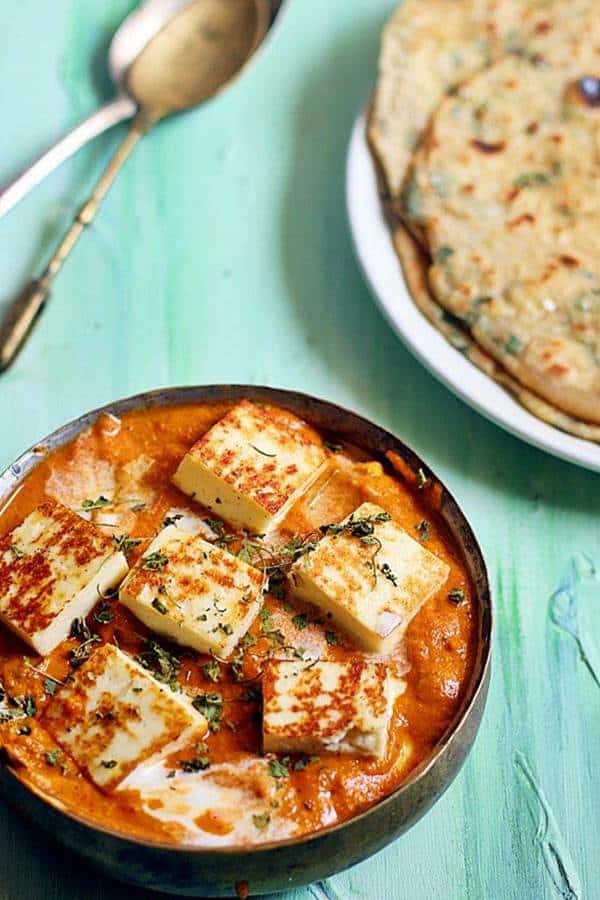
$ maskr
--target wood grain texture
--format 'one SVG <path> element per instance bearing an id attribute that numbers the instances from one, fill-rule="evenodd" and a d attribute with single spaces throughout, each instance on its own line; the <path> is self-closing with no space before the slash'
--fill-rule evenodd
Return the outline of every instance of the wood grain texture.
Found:
<path id="1" fill-rule="evenodd" d="M 144 141 L 123 172 L 98 219 L 62 272 L 48 308 L 15 368 L 0 379 L 1 466 L 64 421 L 105 401 L 160 385 L 228 381 L 267 383 L 310 391 L 356 409 L 395 432 L 422 453 L 460 499 L 481 540 L 489 563 L 498 611 L 492 689 L 481 732 L 463 772 L 431 813 L 411 832 L 375 858 L 326 882 L 285 896 L 286 900 L 431 900 L 599 898 L 600 610 L 600 582 L 592 570 L 600 565 L 600 478 L 524 445 L 478 416 L 438 384 L 397 341 L 372 303 L 353 259 L 344 212 L 344 156 L 352 120 L 373 82 L 379 29 L 392 4 L 387 0 L 292 0 L 263 56 L 230 92 L 203 108 L 162 125 Z M 5 178 L 109 95 L 99 59 L 113 28 L 132 6 L 131 0 L 22 0 L 3 10 L 0 61 L 2 148 L 0 178 Z M 1 303 L 38 267 L 122 134 L 115 131 L 66 165 L 0 223 Z M 98 875 L 0 805 L 0 896 L 3 900 L 150 899 Z"/>

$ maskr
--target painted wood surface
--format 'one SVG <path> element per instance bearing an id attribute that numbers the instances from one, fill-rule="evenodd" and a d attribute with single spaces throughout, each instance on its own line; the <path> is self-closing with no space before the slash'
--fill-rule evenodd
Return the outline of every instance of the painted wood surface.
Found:
<path id="1" fill-rule="evenodd" d="M 427 458 L 464 505 L 487 553 L 498 608 L 492 694 L 477 743 L 461 775 L 431 813 L 406 836 L 371 860 L 326 882 L 285 896 L 287 900 L 367 898 L 373 900 L 599 898 L 600 607 L 600 478 L 521 444 L 473 412 L 439 385 L 402 347 L 371 302 L 352 255 L 344 211 L 344 156 L 352 120 L 373 82 L 379 29 L 392 4 L 387 0 L 292 0 L 263 56 L 231 91 L 205 107 L 165 124 L 147 138 L 126 167 L 99 218 L 66 265 L 36 332 L 14 369 L 0 379 L 0 465 L 63 422 L 105 401 L 159 385 L 229 381 L 264 383 L 303 389 L 352 407 L 399 434 Z M 133 4 L 130 0 L 21 0 L 3 5 L 0 44 L 0 110 L 2 125 L 0 179 L 8 176 L 110 94 L 101 56 L 110 34 Z M 40 265 L 122 134 L 114 132 L 65 166 L 0 223 L 0 301 L 7 298 Z M 0 896 L 3 900 L 150 899 L 95 873 L 0 805 Z"/>

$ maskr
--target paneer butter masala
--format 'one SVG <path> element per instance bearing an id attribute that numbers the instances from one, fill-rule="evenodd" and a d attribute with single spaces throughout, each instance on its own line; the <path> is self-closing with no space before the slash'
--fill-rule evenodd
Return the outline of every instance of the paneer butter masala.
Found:
<path id="1" fill-rule="evenodd" d="M 393 791 L 430 752 L 457 711 L 473 665 L 477 621 L 472 589 L 463 561 L 436 512 L 436 488 L 421 470 L 415 476 L 394 456 L 377 461 L 331 435 L 323 435 L 283 409 L 243 401 L 235 405 L 189 405 L 132 411 L 121 418 L 106 414 L 69 444 L 44 456 L 0 512 L 0 749 L 21 779 L 66 809 L 99 825 L 147 839 L 202 846 L 247 845 L 299 836 L 346 820 Z"/>

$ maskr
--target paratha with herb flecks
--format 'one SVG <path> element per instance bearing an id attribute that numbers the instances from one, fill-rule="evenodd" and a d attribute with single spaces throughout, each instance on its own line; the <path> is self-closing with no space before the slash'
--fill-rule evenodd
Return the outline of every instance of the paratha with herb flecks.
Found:
<path id="1" fill-rule="evenodd" d="M 558 66 L 523 56 L 509 55 L 480 73 L 444 100 L 432 118 L 425 146 L 416 156 L 410 180 L 411 191 L 419 196 L 419 224 L 423 228 L 432 260 L 428 279 L 434 295 L 444 308 L 468 325 L 476 341 L 526 387 L 569 414 L 589 422 L 600 423 L 600 100 L 600 13 L 576 45 L 569 45 L 569 60 Z"/>
<path id="2" fill-rule="evenodd" d="M 600 443 L 600 426 L 584 422 L 568 415 L 551 404 L 547 403 L 517 382 L 500 364 L 479 347 L 468 331 L 452 318 L 434 299 L 429 288 L 427 279 L 428 261 L 426 254 L 404 227 L 400 225 L 394 229 L 394 244 L 401 263 L 408 289 L 416 305 L 437 330 L 458 350 L 475 365 L 509 391 L 521 405 L 541 420 L 574 436 Z"/>
<path id="3" fill-rule="evenodd" d="M 412 157 L 433 112 L 446 93 L 508 51 L 523 52 L 534 41 L 552 47 L 557 41 L 557 23 L 573 29 L 594 0 L 405 0 L 393 14 L 383 31 L 377 84 L 370 112 L 368 131 L 369 142 L 383 175 L 385 192 L 395 214 L 403 215 L 401 191 Z"/>

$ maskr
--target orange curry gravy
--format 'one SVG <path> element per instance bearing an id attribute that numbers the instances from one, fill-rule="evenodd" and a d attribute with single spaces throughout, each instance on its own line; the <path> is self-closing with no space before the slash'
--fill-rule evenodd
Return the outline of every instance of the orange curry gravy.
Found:
<path id="1" fill-rule="evenodd" d="M 406 691 L 397 699 L 386 759 L 376 761 L 323 753 L 320 757 L 283 759 L 284 776 L 274 777 L 262 759 L 259 678 L 262 659 L 286 646 L 317 651 L 321 658 L 342 658 L 355 651 L 349 639 L 307 606 L 293 603 L 278 590 L 266 596 L 265 607 L 272 612 L 259 616 L 250 630 L 255 639 L 230 665 L 169 644 L 153 635 L 115 599 L 100 602 L 87 619 L 90 630 L 135 657 L 155 639 L 178 659 L 177 680 L 187 694 L 216 693 L 222 698 L 221 718 L 206 741 L 210 765 L 204 772 L 181 772 L 182 750 L 164 765 L 178 771 L 158 789 L 137 785 L 105 794 L 95 787 L 61 750 L 57 763 L 56 745 L 43 728 L 43 710 L 71 672 L 69 653 L 81 643 L 75 637 L 64 641 L 46 660 L 36 656 L 0 625 L 0 682 L 9 698 L 32 698 L 37 715 L 0 724 L 0 745 L 21 779 L 85 819 L 135 836 L 164 841 L 202 844 L 249 843 L 306 833 L 348 819 L 393 791 L 431 750 L 457 710 L 475 658 L 476 615 L 471 586 L 459 552 L 435 512 L 435 487 L 418 490 L 411 473 L 404 472 L 400 461 L 375 462 L 353 447 L 334 447 L 334 476 L 324 477 L 292 511 L 281 528 L 282 540 L 311 532 L 321 524 L 339 521 L 366 500 L 380 504 L 411 534 L 424 536 L 416 527 L 425 520 L 428 524 L 427 548 L 447 562 L 451 569 L 447 584 L 416 614 L 392 663 L 406 681 Z M 104 416 L 71 443 L 44 457 L 13 496 L 0 516 L 0 537 L 14 527 L 48 495 L 77 510 L 85 499 L 109 498 L 112 505 L 91 511 L 92 520 L 106 532 L 143 539 L 127 556 L 131 566 L 168 515 L 213 517 L 178 491 L 169 480 L 188 447 L 229 408 L 213 404 L 144 409 L 116 417 Z M 169 813 L 169 801 L 185 778 L 184 788 L 203 778 L 208 787 L 189 797 L 186 817 Z M 252 806 L 251 827 L 242 832 L 236 826 L 242 803 Z M 226 545 L 235 554 L 242 545 L 237 539 Z"/>

